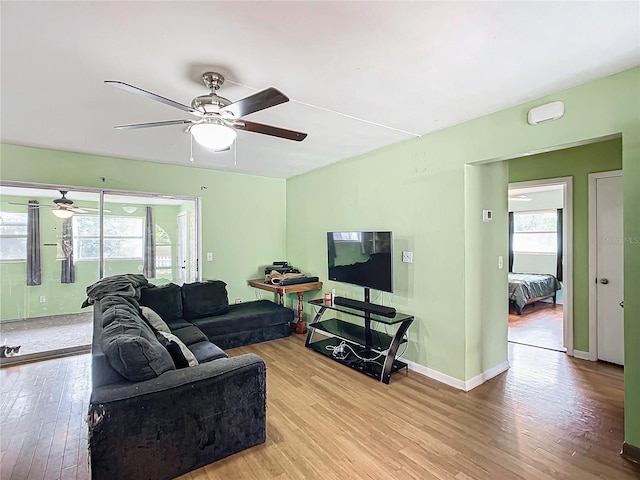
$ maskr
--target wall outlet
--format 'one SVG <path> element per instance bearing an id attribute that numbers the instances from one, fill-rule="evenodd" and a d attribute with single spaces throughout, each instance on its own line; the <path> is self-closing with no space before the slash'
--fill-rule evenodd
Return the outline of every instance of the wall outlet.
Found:
<path id="1" fill-rule="evenodd" d="M 45 303 L 46 301 L 46 297 L 44 296 L 40 296 L 39 298 L 39 302 L 41 303 Z"/>
<path id="2" fill-rule="evenodd" d="M 413 263 L 413 252 L 405 251 L 403 251 L 402 254 L 402 262 L 407 263 Z"/>
<path id="3" fill-rule="evenodd" d="M 503 256 L 498 256 L 498 269 L 503 269 Z"/>
<path id="4" fill-rule="evenodd" d="M 242 301 L 241 298 L 236 298 L 235 300 L 235 304 L 239 304 L 243 302 Z"/>

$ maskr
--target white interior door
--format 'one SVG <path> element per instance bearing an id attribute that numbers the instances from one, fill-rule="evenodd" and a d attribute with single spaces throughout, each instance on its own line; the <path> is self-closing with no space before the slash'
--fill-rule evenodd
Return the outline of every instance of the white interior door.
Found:
<path id="1" fill-rule="evenodd" d="M 611 176 L 596 179 L 596 238 L 597 242 L 596 255 L 596 285 L 597 345 L 598 359 L 618 364 L 624 365 L 624 325 L 623 310 L 620 305 L 623 299 L 623 249 L 624 245 L 623 228 L 623 213 L 622 176 Z"/>

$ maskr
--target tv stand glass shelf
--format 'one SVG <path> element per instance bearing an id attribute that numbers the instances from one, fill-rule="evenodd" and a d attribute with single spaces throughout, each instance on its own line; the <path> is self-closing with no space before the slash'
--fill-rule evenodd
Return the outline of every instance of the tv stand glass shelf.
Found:
<path id="1" fill-rule="evenodd" d="M 323 299 L 318 299 L 307 302 L 316 307 L 320 307 L 308 329 L 305 346 L 322 354 L 338 362 L 362 372 L 379 380 L 385 384 L 389 383 L 391 373 L 407 367 L 406 363 L 396 359 L 398 347 L 407 341 L 403 337 L 413 320 L 413 316 L 397 313 L 392 317 L 381 316 L 353 308 L 334 304 Z M 356 324 L 336 318 L 321 319 L 327 311 L 334 311 L 363 319 L 362 324 Z M 385 332 L 371 328 L 371 321 L 395 327 L 395 333 L 389 334 Z M 316 331 L 324 338 L 314 341 L 314 335 Z M 345 349 L 337 348 L 342 344 L 346 344 Z"/>

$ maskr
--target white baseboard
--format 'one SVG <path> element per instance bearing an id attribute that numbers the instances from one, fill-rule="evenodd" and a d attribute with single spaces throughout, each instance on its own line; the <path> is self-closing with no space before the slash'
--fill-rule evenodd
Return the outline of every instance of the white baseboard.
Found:
<path id="1" fill-rule="evenodd" d="M 592 361 L 596 361 L 598 359 L 596 358 L 592 358 L 590 352 L 586 352 L 573 349 L 573 355 L 575 358 Z"/>
<path id="2" fill-rule="evenodd" d="M 510 366 L 508 361 L 505 361 L 500 364 L 486 371 L 467 381 L 465 391 L 469 391 L 485 382 L 509 369 Z"/>
<path id="3" fill-rule="evenodd" d="M 433 369 L 424 366 L 403 358 L 398 359 L 406 363 L 407 363 L 409 369 L 415 372 L 457 389 L 467 392 L 488 380 L 507 370 L 509 366 L 508 360 L 491 369 L 465 382 L 465 381 L 450 376 Z"/>

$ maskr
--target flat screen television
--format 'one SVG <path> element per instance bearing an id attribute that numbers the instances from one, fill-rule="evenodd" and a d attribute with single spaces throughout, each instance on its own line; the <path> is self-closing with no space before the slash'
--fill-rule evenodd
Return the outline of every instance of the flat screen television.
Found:
<path id="1" fill-rule="evenodd" d="M 393 240 L 392 231 L 348 231 L 346 232 L 327 232 L 328 276 L 329 280 L 341 282 L 387 292 L 393 292 L 392 250 Z"/>

